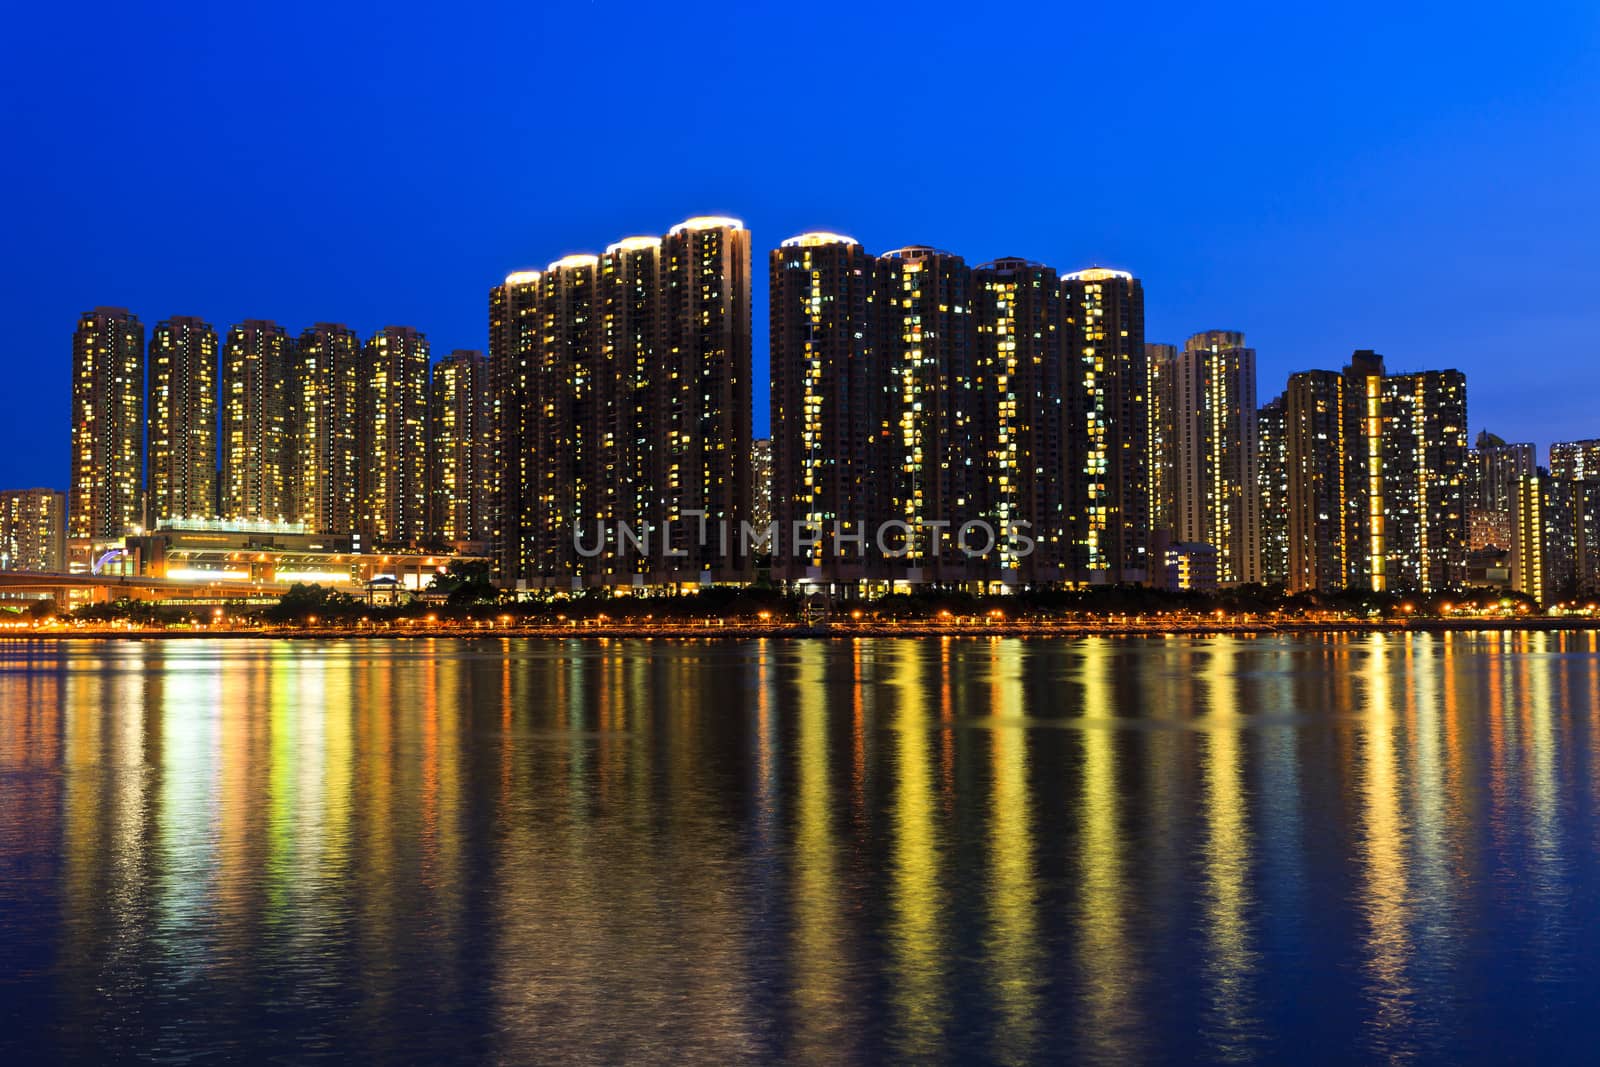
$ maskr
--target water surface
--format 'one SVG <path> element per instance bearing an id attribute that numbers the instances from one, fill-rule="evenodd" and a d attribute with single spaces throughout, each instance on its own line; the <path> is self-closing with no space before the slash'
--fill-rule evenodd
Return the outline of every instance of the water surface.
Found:
<path id="1" fill-rule="evenodd" d="M 1082 640 L 616 641 L 471 640 L 39 642 L 0 644 L 0 1061 L 100 1058 L 157 1059 L 616 1061 L 1375 1062 L 1588 1061 L 1600 1027 L 1600 635 L 1544 633 Z"/>

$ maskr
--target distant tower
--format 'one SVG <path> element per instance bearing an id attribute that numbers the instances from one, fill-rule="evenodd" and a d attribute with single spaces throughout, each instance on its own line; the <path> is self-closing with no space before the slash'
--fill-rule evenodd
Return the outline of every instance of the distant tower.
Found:
<path id="1" fill-rule="evenodd" d="M 753 488 L 752 509 L 752 525 L 758 531 L 765 531 L 773 520 L 772 502 L 774 493 L 774 477 L 772 443 L 771 437 L 753 440 L 752 447 L 752 484 Z"/>
<path id="2" fill-rule="evenodd" d="M 863 578 L 871 545 L 840 545 L 831 540 L 834 522 L 843 523 L 852 534 L 871 511 L 877 446 L 875 414 L 881 404 L 883 385 L 873 375 L 878 340 L 873 329 L 875 259 L 851 238 L 817 231 L 790 238 L 769 253 L 771 406 L 772 436 L 768 446 L 770 500 L 753 505 L 779 523 L 778 546 L 773 562 L 774 577 L 828 582 Z M 799 559 L 789 548 L 796 521 L 820 537 L 809 558 Z"/>
<path id="3" fill-rule="evenodd" d="M 499 486 L 494 539 L 502 583 L 558 589 L 649 582 L 661 587 L 747 579 L 751 569 L 734 551 L 740 525 L 750 518 L 750 234 L 734 219 L 701 216 L 677 225 L 666 237 L 631 237 L 610 246 L 603 255 L 564 256 L 542 272 L 518 272 L 490 294 L 490 358 L 494 408 L 492 448 Z M 649 552 L 579 551 L 579 536 L 592 548 L 602 527 L 614 550 L 618 522 L 641 534 L 651 527 Z"/>
<path id="4" fill-rule="evenodd" d="M 1175 520 L 1176 470 L 1175 379 L 1177 356 L 1176 346 L 1148 342 L 1145 346 L 1147 371 L 1147 473 L 1149 481 L 1149 517 L 1151 531 L 1173 531 Z M 1151 567 L 1158 569 L 1164 566 L 1164 561 L 1153 561 Z"/>
<path id="5" fill-rule="evenodd" d="M 305 523 L 313 532 L 347 534 L 356 531 L 358 481 L 356 434 L 359 388 L 363 352 L 359 338 L 349 327 L 321 322 L 303 332 L 294 348 L 288 385 L 288 491 L 290 520 Z"/>
<path id="6" fill-rule="evenodd" d="M 662 468 L 654 397 L 666 388 L 655 371 L 665 349 L 665 293 L 662 283 L 663 239 L 653 236 L 631 236 L 610 244 L 598 259 L 598 291 L 600 362 L 596 385 L 600 393 L 594 415 L 600 431 L 598 461 L 603 469 L 598 488 L 597 517 L 610 527 L 613 546 L 616 522 L 621 521 L 638 530 L 661 524 L 667 509 L 661 487 L 672 473 Z M 595 568 L 612 584 L 646 579 L 654 564 L 641 553 L 626 556 L 614 551 L 597 558 Z"/>
<path id="7" fill-rule="evenodd" d="M 500 578 L 510 586 L 527 579 L 531 565 L 531 495 L 533 488 L 530 448 L 533 422 L 539 414 L 532 404 L 530 388 L 541 345 L 542 322 L 540 308 L 542 272 L 522 271 L 508 275 L 504 283 L 491 289 L 489 305 L 489 367 L 491 391 L 491 417 L 490 462 L 493 472 L 493 533 L 495 565 Z"/>
<path id="8" fill-rule="evenodd" d="M 211 325 L 196 317 L 180 316 L 158 323 L 150 339 L 149 356 L 147 524 L 154 526 L 175 518 L 212 517 L 216 511 L 218 338 Z"/>
<path id="9" fill-rule="evenodd" d="M 971 511 L 987 520 L 999 536 L 997 549 L 973 577 L 1009 582 L 1084 580 L 1086 553 L 1073 553 L 1083 544 L 1085 524 L 1068 525 L 1072 512 L 1064 503 L 1065 489 L 1082 483 L 1073 465 L 1082 458 L 1068 447 L 1068 404 L 1062 396 L 1065 305 L 1062 282 L 1055 269 L 1019 258 L 1004 258 L 973 270 L 971 319 L 975 327 L 972 385 L 976 400 L 970 456 L 973 474 Z M 1011 528 L 1034 540 L 1034 551 L 1024 556 L 1015 550 L 1021 541 L 1002 532 Z M 1080 565 L 1076 571 L 1063 569 L 1074 560 Z"/>
<path id="10" fill-rule="evenodd" d="M 1225 584 L 1261 582 L 1255 351 L 1244 344 L 1244 334 L 1232 331 L 1205 331 L 1189 338 L 1176 366 L 1177 484 L 1176 534 L 1180 541 L 1212 544 L 1217 549 L 1219 580 Z"/>
<path id="11" fill-rule="evenodd" d="M 749 561 L 722 551 L 717 531 L 725 526 L 735 537 L 741 523 L 750 520 L 750 442 L 752 437 L 751 274 L 751 235 L 738 219 L 711 216 L 690 218 L 672 228 L 662 242 L 662 286 L 666 333 L 662 360 L 657 364 L 656 426 L 657 469 L 667 472 L 666 518 L 673 520 L 675 549 L 687 551 L 687 557 L 666 560 L 678 581 L 741 581 L 750 577 Z M 709 536 L 699 537 L 699 521 L 688 512 L 701 512 Z"/>
<path id="12" fill-rule="evenodd" d="M 598 342 L 597 299 L 598 256 L 570 255 L 549 265 L 543 273 L 541 287 L 542 345 L 532 372 L 530 438 L 524 445 L 531 457 L 528 469 L 533 493 L 526 515 L 532 527 L 532 571 L 543 587 L 565 589 L 583 572 L 574 543 L 574 530 L 588 532 L 601 521 L 599 498 L 604 489 L 604 465 L 601 459 L 602 359 Z"/>
<path id="13" fill-rule="evenodd" d="M 430 359 L 428 342 L 421 332 L 406 326 L 388 326 L 377 331 L 365 347 L 357 423 L 358 481 L 361 506 L 356 529 L 375 544 L 413 544 L 425 537 L 428 513 L 427 467 L 428 386 Z"/>
<path id="14" fill-rule="evenodd" d="M 429 449 L 430 533 L 445 541 L 487 541 L 491 535 L 490 418 L 489 363 L 480 351 L 456 350 L 434 366 L 430 392 Z"/>
<path id="15" fill-rule="evenodd" d="M 1560 479 L 1593 482 L 1600 482 L 1600 438 L 1576 441 L 1552 443 L 1549 453 L 1549 468 L 1552 477 Z"/>
<path id="16" fill-rule="evenodd" d="M 65 519 L 66 501 L 64 492 L 46 489 L 0 490 L 0 570 L 60 573 L 66 570 Z"/>
<path id="17" fill-rule="evenodd" d="M 1383 380 L 1383 479 L 1386 555 L 1389 579 L 1396 587 L 1431 591 L 1458 585 L 1465 571 L 1468 527 L 1468 441 L 1465 375 L 1453 369 L 1388 375 Z"/>
<path id="18" fill-rule="evenodd" d="M 1069 520 L 1079 579 L 1094 582 L 1146 581 L 1149 536 L 1148 373 L 1144 336 L 1144 296 L 1140 281 L 1124 271 L 1091 268 L 1062 276 L 1068 449 L 1071 454 Z"/>
<path id="19" fill-rule="evenodd" d="M 1262 580 L 1269 584 L 1285 584 L 1289 574 L 1289 528 L 1287 504 L 1289 489 L 1289 455 L 1287 437 L 1286 397 L 1281 395 L 1262 406 L 1258 412 L 1261 555 Z"/>
<path id="20" fill-rule="evenodd" d="M 874 522 L 896 521 L 920 531 L 906 556 L 892 561 L 894 576 L 915 581 L 951 581 L 966 577 L 966 560 L 948 540 L 935 549 L 930 523 L 951 521 L 972 511 L 973 471 L 966 458 L 973 453 L 977 400 L 973 380 L 972 274 L 960 256 L 925 246 L 910 246 L 879 256 L 881 313 L 878 346 L 884 394 L 880 424 L 885 435 L 873 496 L 879 503 Z"/>
<path id="21" fill-rule="evenodd" d="M 1349 526 L 1348 481 L 1352 468 L 1345 432 L 1347 417 L 1346 377 L 1336 372 L 1316 370 L 1292 374 L 1285 397 L 1285 446 L 1287 461 L 1287 490 L 1282 504 L 1286 528 L 1287 587 L 1290 592 L 1339 590 L 1347 585 L 1350 572 L 1350 553 L 1354 547 Z"/>
<path id="22" fill-rule="evenodd" d="M 80 544 L 74 555 L 74 566 L 87 566 L 91 542 L 118 540 L 143 523 L 142 495 L 145 435 L 145 334 L 139 319 L 122 308 L 100 307 L 81 315 L 73 340 L 72 443 L 72 480 L 69 492 L 69 537 Z"/>
<path id="23" fill-rule="evenodd" d="M 287 397 L 293 353 L 292 342 L 283 327 L 269 320 L 248 320 L 234 326 L 227 335 L 222 355 L 221 513 L 224 518 L 261 521 L 282 521 L 289 515 L 287 428 Z"/>

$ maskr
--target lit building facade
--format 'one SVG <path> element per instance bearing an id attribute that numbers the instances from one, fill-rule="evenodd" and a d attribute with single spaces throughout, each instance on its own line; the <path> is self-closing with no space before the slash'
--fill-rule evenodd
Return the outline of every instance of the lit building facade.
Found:
<path id="1" fill-rule="evenodd" d="M 501 484 L 495 520 L 496 555 L 504 584 L 525 588 L 569 589 L 593 586 L 685 586 L 748 580 L 751 561 L 737 549 L 741 525 L 750 521 L 750 249 L 748 233 L 737 220 L 705 216 L 685 221 L 664 237 L 633 237 L 612 245 L 603 256 L 569 255 L 542 272 L 516 273 L 490 295 L 493 460 Z"/>
<path id="2" fill-rule="evenodd" d="M 1218 580 L 1225 585 L 1261 582 L 1255 351 L 1244 344 L 1244 334 L 1232 331 L 1206 331 L 1189 338 L 1175 365 L 1176 536 L 1180 542 L 1213 544 L 1218 550 Z"/>
<path id="3" fill-rule="evenodd" d="M 364 359 L 363 345 L 353 330 L 341 324 L 319 323 L 302 332 L 294 348 L 287 390 L 288 460 L 286 464 L 289 519 L 316 533 L 351 533 L 356 529 L 358 506 L 357 424 Z"/>
<path id="4" fill-rule="evenodd" d="M 1552 477 L 1565 480 L 1600 482 L 1600 438 L 1576 441 L 1552 443 L 1549 453 L 1549 469 Z"/>
<path id="5" fill-rule="evenodd" d="M 1147 476 L 1149 480 L 1149 522 L 1151 532 L 1170 531 L 1174 528 L 1176 486 L 1175 425 L 1177 348 L 1171 344 L 1147 343 L 1145 347 L 1147 375 L 1146 399 L 1147 453 Z"/>
<path id="6" fill-rule="evenodd" d="M 1346 535 L 1350 541 L 1346 559 L 1347 587 L 1382 592 L 1389 588 L 1387 557 L 1387 511 L 1385 505 L 1385 370 L 1382 357 L 1370 350 L 1356 350 L 1344 371 L 1345 409 L 1342 445 L 1346 458 L 1344 506 L 1346 514 Z"/>
<path id="7" fill-rule="evenodd" d="M 596 375 L 595 417 L 601 433 L 596 445 L 599 465 L 592 516 L 606 527 L 609 551 L 594 560 L 599 579 L 610 584 L 648 581 L 655 564 L 645 553 L 620 553 L 615 524 L 620 521 L 637 530 L 660 526 L 666 513 L 662 484 L 674 473 L 662 466 L 664 452 L 655 446 L 667 434 L 666 414 L 672 401 L 672 380 L 653 373 L 655 361 L 663 350 L 665 319 L 662 238 L 636 235 L 608 245 L 598 262 L 599 341 L 601 356 Z"/>
<path id="8" fill-rule="evenodd" d="M 600 412 L 604 402 L 597 317 L 598 256 L 573 254 L 553 263 L 543 272 L 540 308 L 543 322 L 541 345 L 533 371 L 531 440 L 523 444 L 531 451 L 534 494 L 527 516 L 533 528 L 533 564 L 539 587 L 562 589 L 578 585 L 592 567 L 578 553 L 573 533 L 595 530 L 611 517 L 601 501 L 605 486 Z"/>
<path id="9" fill-rule="evenodd" d="M 182 316 L 160 322 L 151 333 L 148 358 L 149 388 L 147 406 L 148 421 L 146 523 L 151 526 L 176 518 L 214 516 L 217 503 L 217 460 L 218 337 L 211 325 L 198 318 Z"/>
<path id="10" fill-rule="evenodd" d="M 428 534 L 428 397 L 430 350 L 425 335 L 411 327 L 390 326 L 378 330 L 365 346 L 357 414 L 358 491 L 361 504 L 355 530 L 366 538 L 365 546 L 418 544 Z"/>
<path id="11" fill-rule="evenodd" d="M 1460 584 L 1464 574 L 1468 535 L 1468 443 L 1465 376 L 1457 370 L 1393 374 L 1383 378 L 1383 483 L 1388 585 L 1395 589 L 1440 590 Z"/>
<path id="12" fill-rule="evenodd" d="M 145 434 L 145 333 L 139 319 L 123 308 L 99 307 L 80 316 L 73 340 L 72 440 L 72 481 L 69 490 L 69 536 L 76 545 L 72 564 L 86 566 L 93 543 L 117 540 L 143 523 L 143 481 Z"/>
<path id="13" fill-rule="evenodd" d="M 540 301 L 543 274 L 538 271 L 522 271 L 509 274 L 503 284 L 491 290 L 489 302 L 489 347 L 491 422 L 490 461 L 493 471 L 493 554 L 496 571 L 507 585 L 526 584 L 532 565 L 532 497 L 535 487 L 529 446 L 537 414 L 530 401 L 532 375 L 542 344 Z"/>
<path id="14" fill-rule="evenodd" d="M 1600 480 L 1567 480 L 1572 487 L 1575 529 L 1573 533 L 1575 582 L 1577 594 L 1587 597 L 1600 597 Z"/>
<path id="15" fill-rule="evenodd" d="M 1287 504 L 1289 476 L 1286 411 L 1286 396 L 1279 396 L 1261 407 L 1258 412 L 1261 544 L 1261 570 L 1263 581 L 1269 584 L 1287 584 L 1289 569 L 1289 529 Z"/>
<path id="16" fill-rule="evenodd" d="M 1369 350 L 1357 350 L 1342 373 L 1309 370 L 1291 376 L 1285 398 L 1288 469 L 1287 513 L 1290 591 L 1352 589 L 1432 591 L 1458 585 L 1465 578 L 1471 474 L 1465 431 L 1466 379 L 1456 370 L 1387 375 L 1382 356 Z"/>
<path id="17" fill-rule="evenodd" d="M 45 489 L 0 490 L 0 570 L 62 573 L 66 571 L 66 493 Z"/>
<path id="18" fill-rule="evenodd" d="M 972 321 L 975 331 L 973 389 L 977 400 L 969 468 L 973 476 L 973 511 L 987 521 L 1000 539 L 990 554 L 977 560 L 975 577 L 1004 584 L 1051 582 L 1071 578 L 1089 581 L 1095 559 L 1105 564 L 1103 578 L 1113 574 L 1116 555 L 1107 548 L 1114 541 L 1117 523 L 1098 507 L 1103 482 L 1069 500 L 1076 467 L 1097 465 L 1083 450 L 1069 450 L 1069 407 L 1061 389 L 1067 364 L 1062 342 L 1076 327 L 1079 338 L 1095 337 L 1102 331 L 1064 318 L 1068 296 L 1055 269 L 1015 257 L 986 264 L 974 271 Z M 1086 299 L 1078 311 L 1101 322 L 1098 298 Z M 1009 529 L 1025 533 L 1035 544 L 1026 556 L 1020 553 L 1021 540 L 1006 533 Z M 954 522 L 965 515 L 945 516 Z"/>
<path id="19" fill-rule="evenodd" d="M 430 508 L 429 535 L 447 542 L 487 542 L 492 538 L 491 415 L 489 362 L 481 351 L 455 350 L 434 366 L 429 393 L 428 478 Z"/>
<path id="20" fill-rule="evenodd" d="M 284 328 L 268 320 L 248 320 L 231 327 L 224 342 L 221 365 L 221 517 L 232 520 L 281 521 L 289 514 L 288 439 L 287 401 L 294 345 Z"/>
<path id="21" fill-rule="evenodd" d="M 1514 501 L 1515 531 L 1511 548 L 1512 587 L 1548 607 L 1566 595 L 1577 592 L 1578 507 L 1582 506 L 1580 483 L 1554 478 L 1544 471 L 1520 478 L 1515 486 Z"/>
<path id="22" fill-rule="evenodd" d="M 1219 588 L 1219 555 L 1215 546 L 1208 543 L 1169 542 L 1163 534 L 1153 540 L 1153 547 L 1163 562 L 1158 574 L 1156 586 L 1170 592 L 1214 593 Z"/>
<path id="23" fill-rule="evenodd" d="M 1482 431 L 1469 453 L 1470 464 L 1468 473 L 1470 486 L 1474 491 L 1468 498 L 1469 508 L 1477 508 L 1504 513 L 1514 510 L 1517 487 L 1521 479 L 1536 473 L 1535 445 L 1528 443 L 1508 443 L 1498 436 Z M 1600 468 L 1595 473 L 1600 477 Z"/>
<path id="24" fill-rule="evenodd" d="M 1061 276 L 1061 298 L 1064 321 L 1064 359 L 1070 504 L 1068 522 L 1072 556 L 1071 570 L 1078 581 L 1099 582 L 1145 581 L 1150 527 L 1148 371 L 1144 337 L 1144 298 L 1141 282 L 1126 272 L 1094 268 Z"/>
<path id="25" fill-rule="evenodd" d="M 657 400 L 658 425 L 662 425 L 660 466 L 668 492 L 662 504 L 673 550 L 687 555 L 664 558 L 663 580 L 680 582 L 743 582 L 751 578 L 750 558 L 736 550 L 740 524 L 750 520 L 751 362 L 751 248 L 749 231 L 736 218 L 696 217 L 674 226 L 663 240 L 663 292 L 667 333 L 661 379 L 667 397 Z M 728 530 L 731 544 L 725 548 L 719 533 Z"/>
<path id="26" fill-rule="evenodd" d="M 774 518 L 783 540 L 796 528 L 822 533 L 798 560 L 780 551 L 773 576 L 855 591 L 934 583 L 995 590 L 1013 585 L 1149 581 L 1149 383 L 1143 331 L 1143 288 L 1127 273 L 1097 269 L 1066 275 L 1022 258 L 1002 258 L 974 268 L 953 253 L 916 245 L 870 257 L 851 239 L 819 232 L 792 238 L 770 254 Z M 981 520 L 994 537 L 968 530 L 961 527 Z"/>
<path id="27" fill-rule="evenodd" d="M 906 524 L 904 554 L 886 562 L 889 578 L 913 583 L 962 581 L 968 577 L 967 561 L 937 525 L 967 513 L 973 497 L 971 465 L 978 398 L 973 388 L 972 271 L 958 255 L 925 246 L 909 246 L 880 255 L 879 359 L 886 379 L 878 423 L 882 447 L 878 464 L 876 527 L 885 521 Z"/>
<path id="28" fill-rule="evenodd" d="M 765 531 L 773 520 L 773 494 L 774 484 L 772 438 L 761 438 L 752 441 L 752 522 L 757 531 Z"/>
<path id="29" fill-rule="evenodd" d="M 363 550 L 353 534 L 332 535 L 307 531 L 302 524 L 217 520 L 179 520 L 125 540 L 129 573 L 196 584 L 195 594 L 217 598 L 203 590 L 207 583 L 228 583 L 240 592 L 230 591 L 226 598 L 274 600 L 295 584 L 315 584 L 352 595 L 393 595 L 394 591 L 423 592 L 452 562 L 485 560 L 481 556 L 420 550 L 384 551 Z"/>
<path id="30" fill-rule="evenodd" d="M 1284 398 L 1286 491 L 1278 504 L 1283 508 L 1287 555 L 1286 589 L 1291 592 L 1314 591 L 1327 592 L 1345 588 L 1350 580 L 1350 552 L 1352 548 L 1346 504 L 1350 457 L 1345 443 L 1347 377 L 1337 372 L 1316 370 L 1292 374 Z"/>
<path id="31" fill-rule="evenodd" d="M 866 562 L 877 554 L 867 542 L 843 543 L 835 539 L 835 522 L 847 534 L 876 514 L 875 481 L 878 473 L 874 460 L 884 440 L 877 431 L 886 383 L 878 379 L 875 291 L 876 262 L 855 240 L 832 233 L 807 233 L 787 240 L 769 254 L 769 313 L 771 366 L 768 504 L 756 503 L 758 529 L 764 529 L 762 510 L 779 526 L 772 573 L 776 579 L 832 583 L 860 581 L 870 573 Z M 817 543 L 803 559 L 791 546 L 797 523 Z"/>

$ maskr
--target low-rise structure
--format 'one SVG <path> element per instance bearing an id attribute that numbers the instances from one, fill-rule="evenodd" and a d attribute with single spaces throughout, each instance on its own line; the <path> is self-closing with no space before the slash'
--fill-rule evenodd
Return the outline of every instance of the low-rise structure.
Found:
<path id="1" fill-rule="evenodd" d="M 393 552 L 364 551 L 359 536 L 313 533 L 300 523 L 190 521 L 173 522 L 150 532 L 127 538 L 128 571 L 139 576 L 205 584 L 220 582 L 255 585 L 263 598 L 275 598 L 294 584 L 314 584 L 353 593 L 366 591 L 374 583 L 388 578 L 405 590 L 421 591 L 453 561 L 464 559 L 488 560 L 488 556 L 432 554 L 421 551 Z"/>

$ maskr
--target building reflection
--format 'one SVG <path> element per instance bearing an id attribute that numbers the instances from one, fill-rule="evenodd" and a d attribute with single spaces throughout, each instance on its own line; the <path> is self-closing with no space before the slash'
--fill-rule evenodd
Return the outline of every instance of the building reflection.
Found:
<path id="1" fill-rule="evenodd" d="M 840 792 L 835 781 L 829 740 L 831 715 L 827 649 L 822 644 L 807 641 L 798 647 L 791 691 L 796 733 L 793 870 L 791 887 L 793 944 L 791 955 L 794 1021 L 793 1056 L 804 1062 L 835 1062 L 845 1056 L 856 1032 L 858 1003 L 850 979 L 854 965 L 847 909 L 851 902 L 843 896 L 835 827 Z"/>
<path id="2" fill-rule="evenodd" d="M 1108 640 L 1097 639 L 1086 642 L 1080 657 L 1081 714 L 1086 721 L 1078 732 L 1082 747 L 1082 762 L 1074 800 L 1081 817 L 1077 916 L 1081 928 L 1079 952 L 1086 1012 L 1081 1027 L 1086 1045 L 1094 1051 L 1090 1058 L 1104 1062 L 1136 1062 L 1140 1057 L 1143 1026 L 1141 971 L 1131 952 L 1131 912 L 1136 892 L 1130 884 L 1123 817 L 1123 799 L 1118 770 L 1118 733 L 1114 725 L 1119 706 L 1111 672 L 1115 655 Z"/>
<path id="3" fill-rule="evenodd" d="M 741 909 L 750 903 L 730 875 L 729 841 L 707 796 L 705 774 L 718 761 L 701 721 L 704 690 L 683 684 L 716 650 L 688 645 L 659 672 L 618 671 L 619 662 L 647 651 L 613 644 L 600 649 L 576 643 L 554 654 L 539 645 L 529 654 L 529 682 L 512 713 L 517 743 L 510 776 L 516 785 L 499 814 L 494 866 L 493 1019 L 497 1058 L 519 1058 L 518 1049 L 540 1048 L 549 1059 L 623 1060 L 660 1054 L 665 1048 L 691 1060 L 724 1061 L 748 1057 L 758 1042 L 749 1014 L 747 964 Z M 614 746 L 597 727 L 615 700 L 635 736 Z M 600 777 L 646 786 L 619 796 L 616 806 L 596 804 Z M 629 767 L 595 758 L 602 743 Z M 623 693 L 606 692 L 620 677 L 629 679 Z M 742 690 L 748 679 L 739 671 L 729 684 Z"/>
<path id="4" fill-rule="evenodd" d="M 816 641 L 105 642 L 13 655 L 0 675 L 0 768 L 8 789 L 0 839 L 0 953 L 63 1020 L 53 1058 L 90 1059 L 110 1041 L 146 1058 L 173 1058 L 200 1031 L 247 1034 L 284 1060 L 359 1044 L 371 1058 L 792 1060 L 830 1062 L 925 1059 L 1142 1061 L 1293 1058 L 1281 1035 L 1314 1015 L 1330 1059 L 1450 1059 L 1482 1006 L 1463 979 L 1507 978 L 1544 1013 L 1565 1009 L 1532 993 L 1569 984 L 1588 959 L 1585 905 L 1600 802 L 1600 642 L 1595 634 L 1451 634 L 1281 639 Z"/>
<path id="5" fill-rule="evenodd" d="M 1254 942 L 1251 866 L 1255 844 L 1250 818 L 1251 802 L 1245 779 L 1246 761 L 1244 734 L 1249 722 L 1240 701 L 1238 655 L 1240 642 L 1230 638 L 1214 638 L 1201 675 L 1200 788 L 1204 835 L 1200 848 L 1207 951 L 1203 967 L 1210 1006 L 1206 1036 L 1218 1060 L 1237 1061 L 1251 1058 L 1260 1030 L 1254 987 L 1259 958 Z"/>
<path id="6" fill-rule="evenodd" d="M 926 693 L 939 694 L 942 721 L 948 713 L 950 694 L 950 646 L 940 647 L 937 678 L 928 679 L 918 642 L 897 642 L 893 648 L 891 721 L 895 751 L 895 787 L 889 815 L 892 833 L 889 869 L 888 969 L 893 1010 L 892 1045 L 900 1058 L 929 1059 L 942 1048 L 949 1010 L 944 989 L 946 944 L 940 880 L 939 839 L 933 736 L 936 724 L 930 721 Z"/>
<path id="7" fill-rule="evenodd" d="M 1038 877 L 1035 862 L 1033 796 L 1030 787 L 1029 727 L 1023 697 L 1022 662 L 1025 652 L 1021 641 L 993 639 L 987 642 L 987 678 L 989 690 L 989 728 L 985 731 L 990 745 L 990 803 L 985 822 L 989 829 L 987 904 L 986 975 L 997 1016 L 992 1055 L 997 1062 L 1029 1062 L 1037 1057 L 1041 958 L 1038 924 Z"/>
<path id="8" fill-rule="evenodd" d="M 1356 778 L 1361 802 L 1358 841 L 1362 878 L 1359 902 L 1367 978 L 1368 1034 L 1378 1053 L 1386 1057 L 1400 1054 L 1413 1024 L 1410 966 L 1413 947 L 1409 925 L 1411 908 L 1408 861 L 1409 833 L 1403 816 L 1401 787 L 1405 777 L 1397 751 L 1404 742 L 1404 704 L 1398 706 L 1392 680 L 1404 667 L 1391 661 L 1396 652 L 1382 635 L 1373 635 L 1364 641 L 1360 682 L 1366 697 L 1361 704 L 1363 722 L 1357 738 Z"/>

